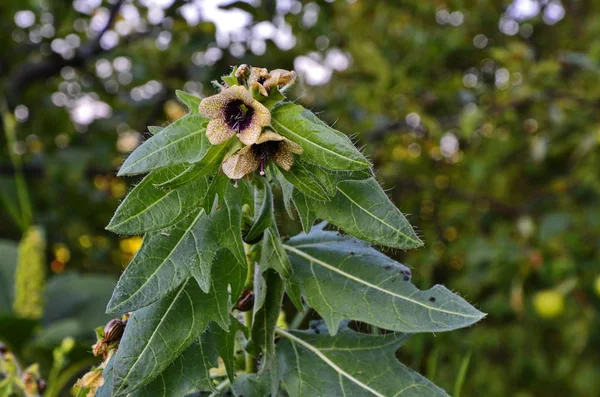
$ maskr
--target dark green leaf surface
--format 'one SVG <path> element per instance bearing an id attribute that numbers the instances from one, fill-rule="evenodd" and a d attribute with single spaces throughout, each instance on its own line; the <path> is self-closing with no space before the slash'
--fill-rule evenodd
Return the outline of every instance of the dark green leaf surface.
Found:
<path id="1" fill-rule="evenodd" d="M 259 239 L 263 235 L 263 231 L 274 224 L 273 201 L 273 196 L 270 185 L 264 178 L 260 177 L 256 179 L 260 185 L 260 189 L 254 189 L 254 200 L 255 206 L 254 213 L 255 215 L 253 224 L 251 228 L 245 236 L 245 241 L 249 242 L 253 242 Z"/>
<path id="2" fill-rule="evenodd" d="M 303 160 L 334 170 L 358 170 L 370 167 L 370 163 L 355 147 L 348 137 L 317 119 L 312 113 L 301 106 L 292 103 L 288 103 L 275 108 L 272 113 L 272 125 L 278 133 L 301 146 L 305 152 L 301 155 Z"/>
<path id="3" fill-rule="evenodd" d="M 329 196 L 322 185 L 319 180 L 303 162 L 297 161 L 290 171 L 281 170 L 281 172 L 287 181 L 294 185 L 300 192 L 313 199 L 321 201 L 329 200 Z"/>
<path id="4" fill-rule="evenodd" d="M 268 397 L 271 389 L 271 379 L 267 376 L 258 376 L 255 374 L 243 374 L 238 376 L 232 386 L 235 397 Z"/>
<path id="5" fill-rule="evenodd" d="M 410 333 L 447 331 L 468 326 L 482 319 L 484 315 L 459 296 L 439 284 L 426 291 L 420 291 L 407 279 L 407 268 L 374 249 L 367 244 L 348 236 L 343 236 L 336 232 L 324 231 L 322 225 L 314 227 L 310 234 L 301 234 L 289 240 L 285 247 L 290 256 L 294 271 L 293 278 L 297 280 L 309 305 L 319 312 L 326 322 L 331 332 L 335 334 L 340 321 L 346 319 L 359 320 L 386 329 Z"/>
<path id="6" fill-rule="evenodd" d="M 306 234 L 310 231 L 317 217 L 315 213 L 311 209 L 310 199 L 307 196 L 296 190 L 292 194 L 294 206 L 295 206 L 299 216 L 302 225 L 302 229 Z M 320 205 L 324 205 L 322 202 Z"/>
<path id="7" fill-rule="evenodd" d="M 155 186 L 165 189 L 173 189 L 190 183 L 203 176 L 214 174 L 219 168 L 222 160 L 228 150 L 227 144 L 223 144 L 221 145 L 211 145 L 207 150 L 204 156 L 199 162 L 188 165 L 181 173 L 168 180 L 158 184 Z"/>
<path id="8" fill-rule="evenodd" d="M 156 169 L 183 163 L 193 163 L 201 160 L 208 148 L 208 141 L 205 135 L 208 120 L 197 114 L 190 114 L 174 122 L 147 140 L 133 152 L 129 156 L 119 170 L 118 176 L 140 174 Z"/>
<path id="9" fill-rule="evenodd" d="M 252 327 L 250 337 L 251 344 L 256 353 L 263 352 L 262 366 L 261 370 L 269 368 L 274 357 L 275 350 L 274 337 L 275 329 L 280 312 L 284 289 L 284 282 L 281 278 L 278 273 L 272 270 L 268 270 L 261 274 L 259 273 L 255 279 L 255 301 Z"/>
<path id="10" fill-rule="evenodd" d="M 395 357 L 395 352 L 407 339 L 407 335 L 393 333 L 382 336 L 359 334 L 344 327 L 336 337 L 329 336 L 323 328 L 318 329 L 320 333 L 278 330 L 282 338 L 278 346 L 278 355 L 282 369 L 282 379 L 285 388 L 291 397 L 321 396 L 432 397 L 448 396 L 444 391 L 417 373 L 401 364 Z"/>
<path id="11" fill-rule="evenodd" d="M 139 309 L 156 301 L 176 288 L 189 277 L 190 273 L 187 263 L 197 260 L 193 230 L 200 221 L 205 219 L 206 215 L 202 210 L 195 215 L 186 217 L 172 227 L 163 232 L 147 234 L 144 243 L 119 279 L 107 308 L 107 313 L 122 313 Z"/>
<path id="12" fill-rule="evenodd" d="M 173 224 L 199 207 L 207 208 L 212 204 L 212 199 L 208 198 L 211 183 L 208 177 L 203 177 L 178 189 L 164 190 L 155 186 L 181 173 L 186 167 L 181 165 L 152 172 L 137 185 L 121 203 L 107 227 L 108 230 L 125 235 L 141 234 L 145 232 L 165 228 Z"/>
<path id="13" fill-rule="evenodd" d="M 129 320 L 116 355 L 113 373 L 114 378 L 113 397 L 125 395 L 148 383 L 166 369 L 200 334 L 212 319 L 219 319 L 220 315 L 213 305 L 213 297 L 202 292 L 194 279 L 189 279 L 177 289 L 162 299 L 151 305 L 133 313 Z"/>
<path id="14" fill-rule="evenodd" d="M 274 226 L 265 230 L 264 233 L 261 248 L 260 266 L 263 271 L 270 268 L 276 270 L 282 278 L 286 279 L 290 276 L 292 269 L 289 259 L 284 249 L 278 231 Z"/>
<path id="15" fill-rule="evenodd" d="M 286 180 L 282 174 L 276 166 L 269 165 L 269 169 L 275 177 L 276 182 L 280 186 L 282 193 L 284 206 L 288 215 L 291 219 L 295 219 L 293 208 L 293 196 L 294 186 Z"/>
<path id="16" fill-rule="evenodd" d="M 231 320 L 231 326 L 229 330 L 225 331 L 215 323 L 211 323 L 205 332 L 206 335 L 204 336 L 206 343 L 216 347 L 216 351 L 223 361 L 229 378 L 233 382 L 235 371 L 235 343 L 238 331 L 244 331 L 244 327 L 237 319 L 233 318 Z"/>
<path id="17" fill-rule="evenodd" d="M 353 180 L 338 182 L 337 187 L 337 192 L 332 200 L 325 202 L 314 202 L 304 197 L 298 192 L 294 191 L 294 200 L 299 212 L 305 212 L 307 208 L 319 218 L 326 220 L 330 222 L 356 237 L 366 241 L 390 247 L 403 249 L 416 248 L 423 244 L 405 217 L 388 198 L 380 186 L 374 178 L 363 180 Z M 305 214 L 306 219 L 303 223 L 303 227 L 306 232 L 305 224 L 312 220 Z"/>
<path id="18" fill-rule="evenodd" d="M 213 343 L 206 343 L 203 338 L 208 330 L 202 334 L 199 343 L 195 342 L 190 345 L 167 369 L 151 382 L 143 387 L 129 394 L 129 397 L 181 397 L 194 388 L 201 389 L 210 390 L 214 388 L 210 375 L 209 368 L 218 367 L 216 347 Z"/>
<path id="19" fill-rule="evenodd" d="M 194 243 L 195 260 L 187 263 L 192 276 L 196 278 L 203 291 L 210 290 L 212 260 L 216 252 L 222 248 L 227 248 L 232 252 L 237 261 L 237 267 L 245 269 L 247 267 L 241 231 L 241 222 L 242 216 L 241 209 L 246 189 L 245 183 L 241 183 L 239 188 L 235 188 L 232 184 L 228 185 L 222 205 L 215 206 L 209 215 L 196 225 L 192 231 Z M 231 295 L 238 296 L 241 291 L 242 285 L 232 285 Z"/>

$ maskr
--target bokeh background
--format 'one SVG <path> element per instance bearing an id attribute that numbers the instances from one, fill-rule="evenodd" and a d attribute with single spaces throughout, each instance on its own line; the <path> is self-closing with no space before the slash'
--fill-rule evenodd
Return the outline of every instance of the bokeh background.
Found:
<path id="1" fill-rule="evenodd" d="M 116 279 L 141 244 L 141 238 L 114 236 L 103 229 L 120 201 L 138 178 L 117 179 L 114 173 L 127 154 L 149 136 L 146 125 L 166 125 L 186 112 L 173 94 L 177 88 L 202 97 L 215 93 L 211 82 L 239 63 L 296 70 L 301 78 L 290 95 L 338 129 L 354 136 L 375 164 L 376 174 L 427 244 L 419 250 L 388 253 L 413 269 L 413 281 L 423 289 L 442 282 L 490 315 L 472 328 L 449 333 L 414 337 L 399 353 L 403 361 L 452 393 L 461 370 L 466 373 L 461 396 L 600 396 L 600 126 L 600 0 L 431 1 L 409 0 L 382 1 L 212 0 L 5 0 L 0 2 L 0 107 L 2 119 L 0 145 L 0 337 L 24 363 L 40 362 L 42 373 L 54 382 L 53 396 L 70 383 L 77 372 L 95 362 L 88 347 L 94 340 L 93 328 L 108 320 L 103 311 Z M 293 234 L 300 228 L 282 212 L 280 218 L 282 233 Z"/>

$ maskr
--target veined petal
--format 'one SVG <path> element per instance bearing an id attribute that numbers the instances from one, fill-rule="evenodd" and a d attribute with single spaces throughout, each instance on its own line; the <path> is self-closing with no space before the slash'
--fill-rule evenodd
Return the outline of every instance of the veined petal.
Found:
<path id="1" fill-rule="evenodd" d="M 274 154 L 271 160 L 278 166 L 286 171 L 290 170 L 294 163 L 294 157 L 293 153 L 287 150 L 280 150 Z"/>
<path id="2" fill-rule="evenodd" d="M 212 145 L 217 145 L 223 143 L 235 135 L 235 131 L 231 128 L 228 125 L 223 118 L 215 118 L 210 120 L 207 127 L 206 134 L 209 141 Z"/>
<path id="3" fill-rule="evenodd" d="M 246 175 L 255 171 L 258 169 L 261 160 L 255 155 L 250 146 L 247 146 L 225 160 L 222 164 L 222 169 L 229 179 L 240 179 Z"/>

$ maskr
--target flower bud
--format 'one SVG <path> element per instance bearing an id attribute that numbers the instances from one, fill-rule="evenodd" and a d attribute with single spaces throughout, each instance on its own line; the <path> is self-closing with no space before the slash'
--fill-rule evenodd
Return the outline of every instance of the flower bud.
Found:
<path id="1" fill-rule="evenodd" d="M 119 319 L 111 319 L 106 325 L 104 329 L 104 340 L 108 343 L 120 340 L 123 334 L 125 327 L 125 322 Z"/>
<path id="2" fill-rule="evenodd" d="M 252 309 L 254 304 L 254 294 L 252 290 L 245 290 L 247 291 L 243 291 L 241 295 L 236 304 L 236 309 L 242 312 L 244 312 L 248 311 Z"/>

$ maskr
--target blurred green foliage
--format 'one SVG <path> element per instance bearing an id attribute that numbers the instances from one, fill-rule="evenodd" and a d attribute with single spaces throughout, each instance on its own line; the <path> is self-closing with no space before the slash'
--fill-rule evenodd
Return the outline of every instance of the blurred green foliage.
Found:
<path id="1" fill-rule="evenodd" d="M 410 217 L 426 244 L 425 249 L 390 253 L 413 269 L 413 280 L 423 288 L 441 282 L 480 306 L 490 316 L 472 329 L 430 338 L 417 337 L 401 354 L 404 361 L 450 392 L 461 373 L 462 395 L 511 396 L 566 395 L 599 396 L 600 339 L 594 331 L 599 328 L 600 184 L 600 118 L 596 110 L 600 96 L 600 2 L 474 1 L 282 1 L 226 2 L 217 15 L 216 6 L 178 0 L 159 2 L 102 1 L 48 2 L 1 1 L 0 79 L 11 111 L 17 119 L 14 142 L 3 127 L 0 172 L 2 238 L 20 240 L 24 229 L 13 213 L 26 207 L 15 182 L 15 153 L 21 162 L 35 222 L 46 230 L 49 273 L 76 270 L 90 275 L 65 277 L 71 287 L 99 278 L 98 273 L 119 274 L 140 244 L 136 239 L 119 240 L 103 229 L 120 200 L 139 179 L 117 180 L 114 173 L 126 153 L 148 135 L 146 125 L 164 125 L 184 114 L 174 97 L 175 88 L 207 96 L 215 91 L 209 82 L 230 65 L 245 63 L 271 68 L 297 69 L 303 79 L 293 96 L 364 145 L 393 201 Z M 54 312 L 43 316 L 84 318 L 88 330 L 105 320 L 89 318 L 89 311 L 63 308 L 64 313 Z M 51 275 L 47 291 L 57 291 L 53 300 L 70 300 L 56 275 Z M 0 310 L 11 310 L 9 305 L 1 289 Z M 13 278 L 9 270 L 1 269 L 0 280 Z M 281 224 L 282 233 L 294 234 L 297 230 Z M 73 335 L 84 331 L 63 322 Z M 471 353 L 466 375 L 460 370 Z M 243 27 L 227 34 L 236 23 Z"/>

